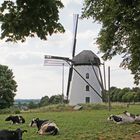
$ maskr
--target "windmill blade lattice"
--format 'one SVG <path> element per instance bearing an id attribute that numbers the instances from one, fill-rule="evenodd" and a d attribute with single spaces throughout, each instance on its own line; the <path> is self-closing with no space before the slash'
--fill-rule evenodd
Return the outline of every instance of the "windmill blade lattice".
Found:
<path id="1" fill-rule="evenodd" d="M 79 15 L 78 14 L 74 14 L 74 15 L 73 19 L 74 18 L 73 22 L 74 20 L 73 33 L 73 40 L 72 53 L 72 59 L 75 55 L 76 43 L 77 28 L 78 26 L 78 21 Z M 67 93 L 66 94 L 68 99 L 69 94 L 69 91 L 72 77 L 73 69 L 73 64 L 72 64 L 69 70 L 68 82 L 67 87 Z"/>
<path id="2" fill-rule="evenodd" d="M 63 66 L 61 65 L 65 66 L 69 66 L 67 62 L 67 61 L 71 61 L 69 58 L 56 56 L 45 55 L 44 66 Z"/>

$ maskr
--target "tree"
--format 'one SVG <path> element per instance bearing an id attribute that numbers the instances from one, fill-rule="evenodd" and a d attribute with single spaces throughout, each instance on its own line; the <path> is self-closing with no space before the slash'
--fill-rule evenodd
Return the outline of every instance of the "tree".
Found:
<path id="1" fill-rule="evenodd" d="M 62 103 L 63 96 L 61 95 L 54 95 L 50 97 L 49 102 L 51 104 L 57 104 Z"/>
<path id="2" fill-rule="evenodd" d="M 17 84 L 15 80 L 14 79 L 13 73 L 11 69 L 8 68 L 8 66 L 0 65 L 0 109 L 8 107 L 10 107 L 12 104 L 13 106 L 15 94 L 17 88 Z"/>
<path id="3" fill-rule="evenodd" d="M 129 88 L 124 88 L 121 90 L 120 91 L 117 96 L 117 101 L 122 102 L 124 100 L 122 98 L 125 94 L 130 93 L 132 93 L 130 91 L 132 90 Z"/>
<path id="4" fill-rule="evenodd" d="M 118 96 L 121 90 L 122 89 L 120 89 L 116 87 L 111 87 L 109 91 L 110 93 L 110 100 L 114 102 L 117 101 L 118 101 Z"/>
<path id="5" fill-rule="evenodd" d="M 29 108 L 32 109 L 39 107 L 38 106 L 38 104 L 34 103 L 36 102 L 30 101 L 28 105 Z"/>
<path id="6" fill-rule="evenodd" d="M 127 92 L 129 93 L 125 93 L 122 97 L 122 101 L 126 102 L 130 102 L 129 103 L 133 101 L 134 101 L 134 93 L 132 92 Z"/>
<path id="7" fill-rule="evenodd" d="M 45 36 L 49 35 L 53 35 L 51 34 L 59 32 L 61 33 L 64 32 L 64 28 L 63 27 L 59 22 L 59 17 L 58 12 L 59 14 L 59 9 L 63 8 L 63 5 L 60 0 L 17 0 L 14 2 L 11 0 L 5 0 L 2 4 L 0 8 L 0 20 L 2 23 L 1 28 L 2 32 L 1 35 L 1 39 L 7 38 L 6 39 L 6 41 L 12 41 L 16 42 L 20 39 L 23 43 L 26 39 L 26 37 L 33 37 L 36 35 L 41 39 L 47 40 L 46 39 L 48 38 Z"/>
<path id="8" fill-rule="evenodd" d="M 43 96 L 45 97 L 42 97 L 39 103 L 40 108 L 41 107 L 44 106 L 47 106 L 49 103 L 49 97 L 47 96 Z"/>
<path id="9" fill-rule="evenodd" d="M 134 83 L 138 85 L 140 80 L 140 1 L 138 0 L 85 0 L 83 9 L 82 14 L 82 18 L 93 18 L 93 20 L 102 23 L 102 28 L 97 39 L 97 43 L 101 52 L 103 53 L 103 59 L 106 60 L 110 59 L 114 56 L 118 54 L 119 54 L 123 55 L 123 59 L 120 65 L 120 66 L 124 68 L 128 68 L 132 73 L 134 76 Z"/>

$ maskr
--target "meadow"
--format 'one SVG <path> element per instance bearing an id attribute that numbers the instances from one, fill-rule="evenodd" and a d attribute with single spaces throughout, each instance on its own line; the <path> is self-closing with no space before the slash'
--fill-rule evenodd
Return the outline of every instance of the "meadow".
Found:
<path id="1" fill-rule="evenodd" d="M 129 108 L 122 107 L 118 107 L 114 108 L 109 111 L 105 108 L 99 109 L 93 109 L 95 108 L 90 109 L 86 109 L 77 111 L 71 110 L 65 110 L 61 109 L 61 111 L 54 111 L 42 110 L 23 112 L 20 114 L 25 118 L 26 122 L 25 124 L 11 125 L 10 122 L 5 122 L 5 118 L 11 114 L 1 114 L 0 117 L 0 129 L 7 129 L 14 130 L 18 128 L 25 129 L 29 132 L 23 134 L 23 140 L 75 140 L 132 140 L 133 134 L 140 130 L 140 125 L 136 124 L 132 124 L 118 125 L 112 122 L 107 121 L 107 117 L 111 114 L 119 114 L 126 110 L 127 110 L 132 113 L 139 114 L 140 112 L 140 105 L 130 105 Z M 48 135 L 42 136 L 37 134 L 37 128 L 35 127 L 29 127 L 29 124 L 32 119 L 33 118 L 37 118 L 37 117 L 41 119 L 48 119 L 55 122 L 58 126 L 60 128 L 60 132 L 58 135 L 54 136 Z"/>

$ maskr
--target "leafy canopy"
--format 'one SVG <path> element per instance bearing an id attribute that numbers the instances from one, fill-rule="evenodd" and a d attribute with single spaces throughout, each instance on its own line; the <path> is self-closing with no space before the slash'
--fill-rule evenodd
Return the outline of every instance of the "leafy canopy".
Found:
<path id="1" fill-rule="evenodd" d="M 13 105 L 14 101 L 15 93 L 17 89 L 17 84 L 15 80 L 14 79 L 13 73 L 11 69 L 10 70 L 7 66 L 1 65 L 0 66 L 0 109 L 4 108 L 9 107 L 12 105 Z"/>
<path id="2" fill-rule="evenodd" d="M 63 27 L 59 22 L 59 17 L 58 12 L 59 14 L 59 9 L 63 8 L 63 5 L 60 0 L 16 0 L 14 3 L 13 0 L 4 0 L 4 1 L 0 7 L 0 22 L 2 23 L 1 28 L 2 32 L 1 35 L 1 39 L 7 38 L 6 39 L 6 41 L 11 41 L 15 42 L 19 40 L 21 40 L 23 43 L 26 39 L 26 37 L 33 37 L 36 35 L 41 39 L 47 40 L 47 35 L 51 35 L 54 33 L 60 32 L 60 33 L 64 32 L 64 28 Z"/>
<path id="3" fill-rule="evenodd" d="M 134 83 L 138 85 L 140 80 L 140 0 L 85 0 L 84 3 L 82 14 L 82 18 L 93 18 L 94 21 L 99 21 L 102 25 L 99 35 L 97 39 L 97 43 L 101 52 L 103 53 L 103 59 L 105 60 L 110 59 L 114 56 L 118 54 L 120 55 L 121 53 L 123 59 L 120 65 L 121 67 L 130 69 L 132 73 L 133 75 L 134 73 Z"/>

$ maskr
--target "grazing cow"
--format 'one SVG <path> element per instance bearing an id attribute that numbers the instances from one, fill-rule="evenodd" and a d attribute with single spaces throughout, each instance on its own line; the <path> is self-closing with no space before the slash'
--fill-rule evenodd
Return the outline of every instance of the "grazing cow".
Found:
<path id="1" fill-rule="evenodd" d="M 16 124 L 17 123 L 18 124 L 25 123 L 25 119 L 21 116 L 15 115 L 17 116 L 13 116 L 11 115 L 4 120 L 6 121 L 12 121 L 12 124 Z"/>
<path id="2" fill-rule="evenodd" d="M 50 120 L 41 120 L 39 118 L 33 119 L 30 126 L 34 125 L 35 123 L 38 129 L 38 133 L 41 135 L 47 134 L 54 135 L 58 134 L 59 130 L 59 129 L 55 123 L 53 122 L 48 121 Z"/>
<path id="3" fill-rule="evenodd" d="M 136 120 L 135 119 L 131 117 L 124 114 L 119 114 L 121 115 L 110 115 L 110 117 L 108 117 L 108 120 L 112 121 L 118 124 L 132 123 Z"/>
<path id="4" fill-rule="evenodd" d="M 21 130 L 19 127 L 18 129 L 14 131 L 15 130 L 0 130 L 0 140 L 22 140 L 22 134 L 25 132 L 27 132 L 27 130 Z"/>

